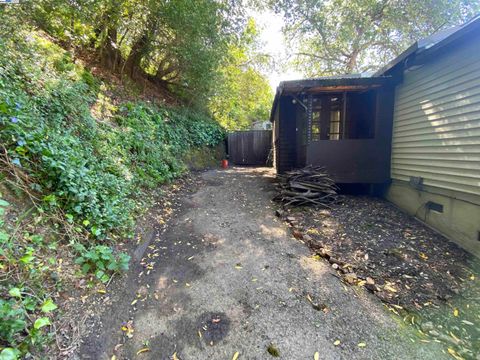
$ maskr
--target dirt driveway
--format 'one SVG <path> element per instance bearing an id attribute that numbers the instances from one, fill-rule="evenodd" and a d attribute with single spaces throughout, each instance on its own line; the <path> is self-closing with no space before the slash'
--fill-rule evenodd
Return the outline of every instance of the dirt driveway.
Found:
<path id="1" fill-rule="evenodd" d="M 312 359 L 317 351 L 320 359 L 440 359 L 448 357 L 437 343 L 419 343 L 409 328 L 396 321 L 376 298 L 357 287 L 345 286 L 336 276 L 326 262 L 313 258 L 308 248 L 291 237 L 284 224 L 275 217 L 275 205 L 270 200 L 273 194 L 272 173 L 268 168 L 236 168 L 223 171 L 208 171 L 201 175 L 199 190 L 183 199 L 166 231 L 154 233 L 137 251 L 137 257 L 126 279 L 118 279 L 117 286 L 99 320 L 89 323 L 93 328 L 91 335 L 85 338 L 78 359 L 124 359 L 173 359 L 215 359 L 232 359 L 237 351 L 240 359 L 268 359 L 274 357 L 266 350 L 269 346 L 272 353 L 277 351 L 281 359 Z"/>

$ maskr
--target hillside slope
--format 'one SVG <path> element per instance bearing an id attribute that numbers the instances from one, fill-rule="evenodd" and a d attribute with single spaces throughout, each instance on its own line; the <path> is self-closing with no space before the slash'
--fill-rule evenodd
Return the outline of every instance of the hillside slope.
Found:
<path id="1" fill-rule="evenodd" d="M 41 352 L 52 343 L 56 315 L 62 311 L 57 306 L 59 294 L 83 278 L 92 289 L 98 284 L 108 282 L 112 275 L 128 268 L 129 256 L 114 250 L 115 243 L 130 237 L 137 217 L 148 204 L 149 190 L 180 176 L 188 170 L 183 159 L 191 153 L 200 151 L 208 157 L 223 140 L 224 130 L 205 114 L 181 107 L 170 107 L 159 101 L 124 101 L 118 93 L 129 93 L 128 99 L 135 99 L 135 88 L 122 88 L 97 78 L 67 51 L 55 44 L 44 34 L 29 29 L 0 37 L 0 320 L 0 359 L 13 359 Z"/>

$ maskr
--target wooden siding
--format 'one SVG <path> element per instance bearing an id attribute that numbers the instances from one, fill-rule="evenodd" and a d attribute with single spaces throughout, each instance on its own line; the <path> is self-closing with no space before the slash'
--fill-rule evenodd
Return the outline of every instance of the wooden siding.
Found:
<path id="1" fill-rule="evenodd" d="M 471 40 L 468 45 L 464 45 L 416 69 L 405 71 L 403 83 L 397 87 L 394 114 L 392 150 L 391 175 L 394 180 L 409 181 L 410 177 L 422 177 L 425 185 L 471 194 L 480 194 L 480 40 Z"/>
<path id="2" fill-rule="evenodd" d="M 239 131 L 228 134 L 228 148 L 229 158 L 232 163 L 236 165 L 251 165 L 266 166 L 268 162 L 271 149 L 272 149 L 272 130 L 250 130 L 248 131 Z"/>
<path id="3" fill-rule="evenodd" d="M 276 166 L 277 172 L 282 173 L 290 170 L 296 167 L 296 107 L 292 102 L 293 99 L 289 96 L 281 97 L 279 102 L 278 139 L 275 139 L 276 145 L 278 149 L 277 153 Z"/>
<path id="4" fill-rule="evenodd" d="M 352 139 L 348 140 L 323 140 L 309 143 L 307 150 L 308 165 L 318 165 L 323 166 L 335 182 L 340 183 L 366 183 L 375 184 L 384 183 L 389 180 L 389 158 L 386 154 L 386 146 L 384 141 L 373 139 Z"/>

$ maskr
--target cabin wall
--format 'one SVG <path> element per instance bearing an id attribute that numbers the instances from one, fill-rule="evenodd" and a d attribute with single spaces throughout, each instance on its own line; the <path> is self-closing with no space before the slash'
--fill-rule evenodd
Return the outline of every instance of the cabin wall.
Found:
<path id="1" fill-rule="evenodd" d="M 348 139 L 344 140 L 325 140 L 313 142 L 308 145 L 307 154 L 307 161 L 309 165 L 316 165 L 324 167 L 331 177 L 338 183 L 370 183 L 374 184 L 385 183 L 389 178 L 389 158 L 381 147 L 385 145 L 380 141 L 373 139 Z"/>
<path id="2" fill-rule="evenodd" d="M 278 156 L 279 148 L 279 107 L 277 106 L 273 115 L 272 136 L 273 161 L 273 165 L 276 170 L 278 171 L 278 164 L 279 154 Z"/>
<path id="3" fill-rule="evenodd" d="M 347 122 L 351 124 L 356 121 L 367 121 L 368 116 L 373 117 L 373 128 L 364 130 L 362 134 L 349 132 L 352 137 L 362 136 L 364 138 L 352 138 L 348 139 L 311 141 L 307 147 L 307 165 L 314 165 L 323 166 L 336 182 L 345 183 L 386 184 L 390 179 L 390 170 L 391 136 L 393 109 L 394 87 L 384 86 L 368 101 L 374 101 L 376 106 L 372 106 L 369 114 L 365 114 L 363 103 L 356 100 L 350 106 Z M 355 99 L 359 95 L 354 95 Z"/>
<path id="4" fill-rule="evenodd" d="M 392 153 L 391 160 L 391 176 L 393 181 L 386 194 L 387 199 L 424 221 L 475 254 L 480 256 L 480 35 L 468 38 L 468 43 L 460 44 L 421 66 L 404 72 L 402 84 L 397 87 L 394 110 Z M 432 203 L 443 206 L 442 212 L 432 210 Z"/>
<path id="5" fill-rule="evenodd" d="M 280 98 L 278 106 L 279 110 L 278 129 L 278 138 L 275 140 L 277 149 L 276 168 L 278 173 L 282 173 L 296 167 L 297 160 L 296 143 L 296 105 L 292 103 L 293 98 L 289 96 L 284 96 Z"/>

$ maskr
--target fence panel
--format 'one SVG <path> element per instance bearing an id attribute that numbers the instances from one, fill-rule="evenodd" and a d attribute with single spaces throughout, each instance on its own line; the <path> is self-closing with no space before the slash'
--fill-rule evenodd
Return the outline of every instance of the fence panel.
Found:
<path id="1" fill-rule="evenodd" d="M 269 157 L 272 147 L 272 130 L 250 130 L 248 131 L 239 131 L 228 134 L 228 150 L 230 162 L 236 165 L 248 165 L 267 166 L 269 161 Z"/>

